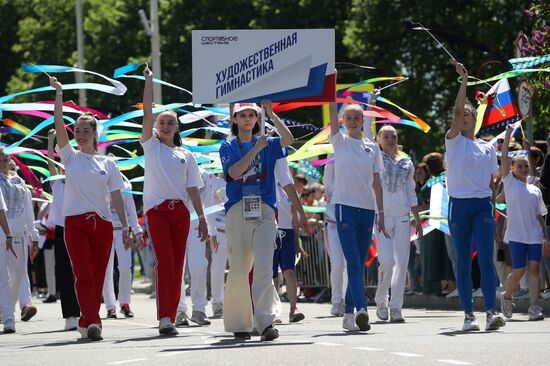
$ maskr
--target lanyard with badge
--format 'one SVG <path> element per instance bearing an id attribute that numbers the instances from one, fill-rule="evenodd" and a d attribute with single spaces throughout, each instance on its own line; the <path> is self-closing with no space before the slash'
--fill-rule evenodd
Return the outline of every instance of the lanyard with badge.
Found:
<path id="1" fill-rule="evenodd" d="M 261 173 L 260 168 L 260 157 L 258 153 L 255 157 L 253 161 L 256 178 L 256 184 L 246 184 L 246 178 L 243 174 L 242 181 L 243 208 L 244 221 L 258 221 L 262 219 L 261 208 L 261 196 L 260 177 Z M 237 136 L 237 141 L 243 157 L 246 156 L 240 139 Z M 253 138 L 252 140 L 253 146 L 255 143 Z"/>

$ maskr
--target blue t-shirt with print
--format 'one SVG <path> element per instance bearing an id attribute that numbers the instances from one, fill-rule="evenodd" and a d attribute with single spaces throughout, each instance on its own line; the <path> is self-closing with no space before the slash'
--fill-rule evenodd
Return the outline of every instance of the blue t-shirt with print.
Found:
<path id="1" fill-rule="evenodd" d="M 226 189 L 226 193 L 228 200 L 225 204 L 225 212 L 227 213 L 232 206 L 243 198 L 243 184 L 249 187 L 247 191 L 254 190 L 254 186 L 257 186 L 256 172 L 253 163 L 244 175 L 246 178 L 244 184 L 242 177 L 236 180 L 231 177 L 228 172 L 229 168 L 243 158 L 253 147 L 253 142 L 245 142 L 241 144 L 245 155 L 242 154 L 237 138 L 224 141 L 221 146 L 219 152 L 222 164 L 224 176 L 227 182 Z M 267 141 L 268 145 L 258 154 L 259 158 L 260 174 L 260 190 L 262 202 L 268 205 L 274 209 L 276 208 L 276 185 L 274 172 L 276 160 L 285 156 L 284 152 L 281 146 L 281 141 L 280 137 L 269 137 Z M 254 136 L 254 142 L 258 141 L 258 137 Z"/>

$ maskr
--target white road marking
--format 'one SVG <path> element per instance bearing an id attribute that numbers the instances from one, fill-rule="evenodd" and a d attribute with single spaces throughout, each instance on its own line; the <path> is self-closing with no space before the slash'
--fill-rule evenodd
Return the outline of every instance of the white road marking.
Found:
<path id="1" fill-rule="evenodd" d="M 423 355 L 413 353 L 401 352 L 390 352 L 390 354 L 392 354 L 405 357 L 423 357 Z"/>
<path id="2" fill-rule="evenodd" d="M 318 345 L 331 346 L 343 346 L 343 344 L 334 343 L 328 342 L 316 342 L 314 343 Z"/>
<path id="3" fill-rule="evenodd" d="M 358 350 L 371 351 L 383 351 L 384 349 L 368 347 L 354 347 L 352 348 Z"/>
<path id="4" fill-rule="evenodd" d="M 439 361 L 440 362 L 449 364 L 454 365 L 473 365 L 473 363 L 471 362 L 462 361 L 458 360 L 446 359 L 435 359 L 435 361 Z"/>
<path id="5" fill-rule="evenodd" d="M 148 359 L 146 358 L 140 358 L 138 359 L 132 359 L 120 361 L 106 363 L 106 365 L 118 365 L 132 363 L 141 361 L 145 361 Z"/>

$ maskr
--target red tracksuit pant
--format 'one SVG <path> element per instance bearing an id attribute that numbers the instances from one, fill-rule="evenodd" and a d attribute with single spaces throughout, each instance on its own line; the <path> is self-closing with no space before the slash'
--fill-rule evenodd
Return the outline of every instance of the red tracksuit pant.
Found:
<path id="1" fill-rule="evenodd" d="M 186 246 L 190 225 L 190 213 L 182 201 L 178 200 L 167 200 L 146 212 L 148 227 L 156 259 L 157 281 L 156 287 L 157 311 L 157 316 L 159 320 L 166 317 L 170 318 L 173 324 L 175 320 L 181 293 L 181 285 Z"/>
<path id="2" fill-rule="evenodd" d="M 112 223 L 102 219 L 96 212 L 92 212 L 79 215 L 65 217 L 65 239 L 68 252 L 72 265 L 75 282 L 76 293 L 81 312 L 79 327 L 86 328 L 91 324 L 101 325 L 101 320 L 99 314 L 102 298 L 102 292 L 105 274 L 110 255 L 113 239 L 113 228 Z"/>

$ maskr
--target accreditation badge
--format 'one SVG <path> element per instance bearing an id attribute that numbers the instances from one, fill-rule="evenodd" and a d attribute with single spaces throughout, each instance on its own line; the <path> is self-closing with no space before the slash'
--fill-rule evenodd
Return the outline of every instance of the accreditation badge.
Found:
<path id="1" fill-rule="evenodd" d="M 245 221 L 258 221 L 262 219 L 261 206 L 261 196 L 250 195 L 243 197 L 243 212 Z"/>

